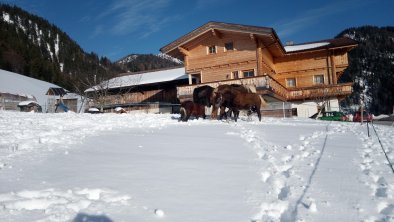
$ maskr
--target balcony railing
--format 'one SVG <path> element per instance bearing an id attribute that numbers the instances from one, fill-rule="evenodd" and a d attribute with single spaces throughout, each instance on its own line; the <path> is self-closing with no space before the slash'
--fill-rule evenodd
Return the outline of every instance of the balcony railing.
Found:
<path id="1" fill-rule="evenodd" d="M 312 98 L 325 97 L 345 95 L 349 95 L 352 91 L 352 83 L 339 84 L 333 85 L 323 85 L 305 88 L 289 89 L 286 88 L 277 81 L 268 75 L 263 76 L 253 77 L 240 79 L 236 79 L 219 81 L 199 84 L 183 86 L 177 87 L 177 96 L 179 99 L 186 98 L 191 98 L 193 93 L 194 89 L 201 86 L 208 85 L 215 88 L 220 85 L 227 84 L 237 84 L 254 86 L 258 90 L 267 90 L 272 92 L 278 95 L 286 101 L 291 100 L 295 100 Z"/>
<path id="2" fill-rule="evenodd" d="M 219 85 L 228 84 L 226 85 L 234 84 L 247 85 L 256 87 L 257 90 L 264 89 L 270 90 L 283 97 L 287 99 L 288 92 L 289 91 L 274 79 L 267 75 L 264 76 L 252 77 L 240 79 L 236 79 L 219 81 L 199 84 L 183 86 L 177 87 L 177 94 L 178 98 L 184 97 L 188 97 L 192 95 L 195 88 L 206 85 L 208 85 L 215 88 L 219 86 Z"/>
<path id="3" fill-rule="evenodd" d="M 291 100 L 303 99 L 308 98 L 325 98 L 333 96 L 349 95 L 352 91 L 352 83 L 342 83 L 344 84 L 328 85 L 322 85 L 318 87 L 317 86 L 313 87 L 304 88 L 300 89 L 290 90 L 288 99 Z"/>

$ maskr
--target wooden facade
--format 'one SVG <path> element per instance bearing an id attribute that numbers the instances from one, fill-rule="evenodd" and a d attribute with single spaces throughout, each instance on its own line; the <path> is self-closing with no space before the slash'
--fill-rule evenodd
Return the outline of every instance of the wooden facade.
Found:
<path id="1" fill-rule="evenodd" d="M 179 100 L 190 99 L 194 88 L 203 85 L 216 86 L 220 84 L 229 84 L 234 83 L 255 85 L 259 94 L 277 101 L 299 101 L 312 100 L 318 97 L 330 97 L 339 99 L 348 95 L 352 92 L 351 83 L 345 84 L 338 84 L 338 80 L 348 65 L 347 52 L 357 46 L 357 42 L 348 38 L 331 39 L 291 46 L 283 46 L 273 28 L 260 27 L 216 22 L 209 22 L 163 47 L 160 51 L 184 61 L 186 72 L 189 76 L 189 85 L 176 88 Z"/>
<path id="2" fill-rule="evenodd" d="M 287 47 L 282 45 L 274 30 L 270 28 L 260 27 L 214 22 L 209 22 L 160 49 L 164 53 L 185 61 L 185 69 L 190 78 L 189 86 L 178 87 L 178 96 L 181 98 L 186 96 L 186 92 L 190 93 L 192 89 L 201 85 L 215 85 L 228 82 L 249 82 L 259 88 L 261 94 L 270 94 L 285 101 L 312 99 L 317 88 L 328 96 L 339 97 L 349 95 L 352 89 L 350 84 L 337 84 L 341 75 L 348 65 L 347 51 L 357 46 L 357 42 L 348 38 L 332 39 L 299 45 L 297 50 L 287 50 Z M 260 77 L 264 77 L 270 85 L 258 85 Z M 193 83 L 192 78 L 198 79 Z"/>

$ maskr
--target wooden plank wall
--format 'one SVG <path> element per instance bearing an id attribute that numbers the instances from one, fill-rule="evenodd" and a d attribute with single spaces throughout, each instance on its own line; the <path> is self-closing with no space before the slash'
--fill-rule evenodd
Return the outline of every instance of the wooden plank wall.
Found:
<path id="1" fill-rule="evenodd" d="M 211 36 L 206 38 L 199 44 L 189 50 L 189 56 L 187 56 L 187 68 L 186 66 L 187 73 L 196 73 L 201 72 L 203 82 L 207 82 L 228 79 L 231 75 L 231 71 L 256 70 L 257 66 L 256 57 L 256 42 L 247 36 L 234 34 L 230 35 L 223 33 L 219 38 L 216 36 Z M 224 45 L 229 42 L 233 42 L 234 47 L 234 51 L 225 51 Z M 208 54 L 207 48 L 212 45 L 216 45 L 217 51 L 215 54 Z"/>
<path id="2" fill-rule="evenodd" d="M 174 89 L 160 90 L 152 90 L 140 92 L 133 92 L 122 94 L 113 95 L 107 96 L 105 100 L 105 104 L 118 104 L 131 103 L 152 102 L 159 102 L 178 103 L 176 91 L 175 87 Z"/>
<path id="3" fill-rule="evenodd" d="M 348 64 L 346 51 L 341 52 L 334 55 L 333 54 L 331 58 L 327 51 L 320 51 L 322 52 L 308 53 L 302 53 L 283 57 L 274 59 L 277 75 L 274 75 L 274 77 L 277 81 L 286 86 L 286 78 L 296 78 L 297 85 L 296 88 L 300 88 L 314 86 L 314 82 L 313 75 L 324 75 L 324 84 L 336 84 L 337 80 L 337 76 L 346 68 Z"/>

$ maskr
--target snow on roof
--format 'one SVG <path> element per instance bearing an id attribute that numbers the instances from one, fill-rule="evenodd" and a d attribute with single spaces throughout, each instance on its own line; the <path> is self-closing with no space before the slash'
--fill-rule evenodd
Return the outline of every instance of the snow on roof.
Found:
<path id="1" fill-rule="evenodd" d="M 26 95 L 31 95 L 28 99 L 34 96 L 39 104 L 42 105 L 46 104 L 47 100 L 47 96 L 45 95 L 49 87 L 59 87 L 57 85 L 43 81 L 32 78 L 15 73 L 3 70 L 0 69 L 0 92 L 13 94 Z"/>
<path id="2" fill-rule="evenodd" d="M 69 92 L 63 96 L 63 99 L 79 99 L 81 96 L 75 93 L 71 93 Z"/>
<path id="3" fill-rule="evenodd" d="M 184 79 L 188 79 L 188 75 L 185 72 L 185 68 L 179 68 L 164 70 L 148 72 L 144 73 L 134 74 L 113 78 L 100 84 L 85 90 L 85 92 L 91 92 L 95 90 L 106 89 L 118 88 L 131 86 L 136 85 L 141 85 L 161 82 L 165 82 Z"/>
<path id="4" fill-rule="evenodd" d="M 23 101 L 18 104 L 18 106 L 26 106 L 32 103 L 35 104 L 39 105 L 38 104 L 36 101 L 27 100 L 29 101 Z"/>
<path id="5" fill-rule="evenodd" d="M 291 52 L 304 50 L 316 48 L 324 46 L 330 44 L 329 42 L 321 42 L 317 43 L 312 43 L 306 44 L 294 45 L 286 46 L 284 47 L 286 51 L 287 52 Z"/>

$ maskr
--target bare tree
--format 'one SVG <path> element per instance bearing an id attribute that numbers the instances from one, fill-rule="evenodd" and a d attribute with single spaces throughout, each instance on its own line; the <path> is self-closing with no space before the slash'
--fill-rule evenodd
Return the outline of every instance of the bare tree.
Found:
<path id="1" fill-rule="evenodd" d="M 136 75 L 131 75 L 115 77 L 108 79 L 99 78 L 95 75 L 91 78 L 80 79 L 77 86 L 75 87 L 80 94 L 83 95 L 83 101 L 88 100 L 90 108 L 93 106 L 99 108 L 100 112 L 104 112 L 104 107 L 113 103 L 110 97 L 113 93 L 113 89 L 119 89 L 116 91 L 122 95 L 130 93 L 141 80 L 143 74 L 134 74 Z"/>
<path id="2" fill-rule="evenodd" d="M 314 100 L 318 108 L 318 115 L 316 115 L 316 120 L 320 114 L 324 111 L 326 111 L 326 109 L 331 97 L 330 96 L 330 90 L 327 88 L 321 88 L 323 89 L 318 89 L 318 91 L 312 93 L 315 94 L 314 98 L 315 98 Z"/>

